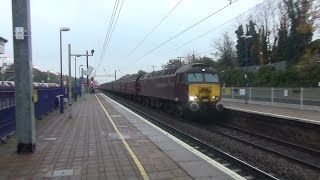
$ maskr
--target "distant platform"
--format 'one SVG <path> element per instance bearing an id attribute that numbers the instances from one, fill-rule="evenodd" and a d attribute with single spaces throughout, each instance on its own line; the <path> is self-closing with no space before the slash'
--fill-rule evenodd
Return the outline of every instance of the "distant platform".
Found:
<path id="1" fill-rule="evenodd" d="M 291 120 L 306 122 L 307 122 L 320 125 L 320 111 L 317 110 L 313 110 L 301 109 L 294 107 L 286 107 L 279 105 L 274 105 L 274 106 L 267 104 L 259 104 L 259 102 L 249 102 L 246 105 L 244 100 L 240 100 L 222 99 L 222 103 L 227 109 L 231 109 L 235 110 L 248 112 L 253 113 L 260 114 L 277 117 L 286 119 Z M 319 109 L 320 110 L 320 106 Z"/>

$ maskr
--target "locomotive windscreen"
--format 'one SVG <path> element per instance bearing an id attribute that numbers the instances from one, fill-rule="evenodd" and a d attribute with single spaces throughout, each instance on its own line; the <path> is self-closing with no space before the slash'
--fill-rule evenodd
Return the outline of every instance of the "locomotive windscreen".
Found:
<path id="1" fill-rule="evenodd" d="M 189 83 L 200 82 L 208 82 L 215 83 L 219 82 L 217 74 L 205 73 L 188 73 L 188 81 Z"/>

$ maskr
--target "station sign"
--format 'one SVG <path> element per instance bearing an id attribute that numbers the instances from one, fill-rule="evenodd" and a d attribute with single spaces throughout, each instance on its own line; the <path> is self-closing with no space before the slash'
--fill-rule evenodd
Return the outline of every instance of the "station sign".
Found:
<path id="1" fill-rule="evenodd" d="M 246 92 L 245 93 L 245 89 L 241 89 L 240 88 L 239 93 L 240 96 L 244 96 Z"/>
<path id="2" fill-rule="evenodd" d="M 15 27 L 15 36 L 17 40 L 24 40 L 24 27 Z"/>

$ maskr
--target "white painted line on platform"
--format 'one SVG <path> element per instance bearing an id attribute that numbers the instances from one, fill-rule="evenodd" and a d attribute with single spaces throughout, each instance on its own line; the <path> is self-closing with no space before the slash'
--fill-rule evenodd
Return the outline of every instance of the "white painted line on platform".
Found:
<path id="1" fill-rule="evenodd" d="M 171 139 L 179 144 L 193 153 L 218 169 L 222 171 L 231 177 L 237 180 L 245 180 L 245 179 L 235 172 L 224 166 L 218 162 L 212 159 L 206 155 L 200 152 L 196 149 L 187 144 L 174 136 L 155 125 L 142 117 L 134 112 L 115 101 L 107 96 L 101 93 L 98 93 L 101 95 L 107 98 L 118 105 L 134 115 L 143 121 L 167 136 Z"/>
<path id="2" fill-rule="evenodd" d="M 49 137 L 51 138 L 45 138 L 42 140 L 49 141 L 54 141 L 58 139 L 54 137 Z"/>
<path id="3" fill-rule="evenodd" d="M 107 116 L 109 120 L 113 126 L 116 132 L 124 145 L 128 151 L 132 158 L 139 170 L 144 180 L 149 180 L 149 177 L 146 172 L 143 166 L 138 158 L 130 146 L 125 139 L 125 137 L 118 129 L 116 125 L 105 108 L 102 104 L 98 97 L 95 95 L 96 98 L 101 106 L 101 107 Z"/>
<path id="4" fill-rule="evenodd" d="M 269 113 L 258 111 L 250 110 L 239 108 L 232 107 L 228 106 L 224 106 L 228 109 L 230 109 L 234 110 L 247 112 L 252 113 L 264 115 L 269 116 L 277 117 L 286 119 L 291 120 L 299 121 L 304 122 L 309 122 L 311 123 L 320 125 L 320 121 L 308 119 L 301 118 L 289 116 L 277 114 Z"/>

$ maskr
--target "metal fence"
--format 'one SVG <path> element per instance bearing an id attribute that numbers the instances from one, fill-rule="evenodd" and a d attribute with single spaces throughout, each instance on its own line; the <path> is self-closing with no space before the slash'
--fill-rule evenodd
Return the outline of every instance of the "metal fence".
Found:
<path id="1" fill-rule="evenodd" d="M 284 88 L 262 87 L 263 88 L 257 87 L 251 87 L 247 88 L 243 87 L 226 87 L 221 89 L 222 97 L 225 100 L 231 100 L 244 102 L 247 98 L 248 103 L 252 103 L 265 104 L 286 106 L 291 107 L 295 107 L 303 109 L 311 109 L 320 110 L 320 88 Z"/>
<path id="2" fill-rule="evenodd" d="M 15 119 L 15 97 L 14 91 L 10 90 L 6 91 L 7 90 L 0 90 L 0 138 L 6 137 L 9 134 L 15 131 L 16 126 Z M 34 102 L 35 114 L 35 118 L 39 118 L 50 111 L 55 107 L 59 106 L 59 102 L 57 96 L 58 96 L 65 93 L 63 91 L 62 93 L 60 88 L 52 88 L 48 89 L 38 89 L 33 91 L 33 95 L 32 97 Z"/>
<path id="3" fill-rule="evenodd" d="M 15 107 L 14 92 L 12 91 L 0 91 L 0 138 L 2 138 L 5 136 L 6 136 L 15 130 L 16 126 L 15 121 Z"/>

